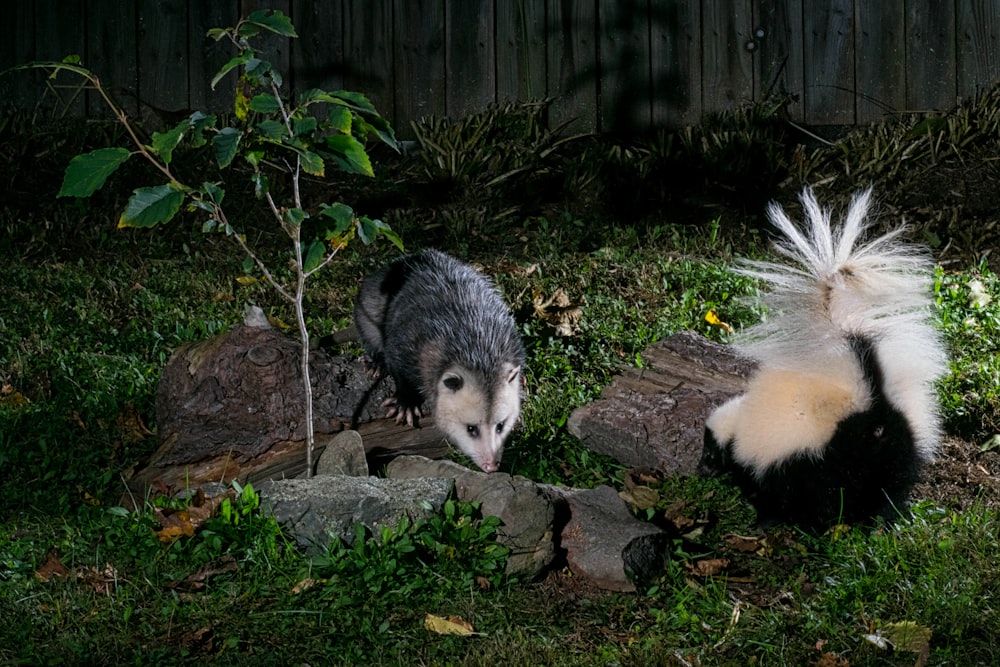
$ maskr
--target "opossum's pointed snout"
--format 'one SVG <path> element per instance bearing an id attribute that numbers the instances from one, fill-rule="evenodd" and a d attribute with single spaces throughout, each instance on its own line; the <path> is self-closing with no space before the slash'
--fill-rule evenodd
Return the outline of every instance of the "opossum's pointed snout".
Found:
<path id="1" fill-rule="evenodd" d="M 499 469 L 499 463 L 493 460 L 485 462 L 479 464 L 481 468 L 484 472 L 489 473 L 497 472 Z"/>

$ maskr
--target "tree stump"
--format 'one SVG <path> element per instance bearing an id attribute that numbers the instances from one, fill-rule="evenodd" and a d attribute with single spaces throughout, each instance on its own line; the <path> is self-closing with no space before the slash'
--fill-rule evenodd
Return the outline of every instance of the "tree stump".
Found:
<path id="1" fill-rule="evenodd" d="M 174 353 L 161 374 L 156 401 L 158 446 L 145 467 L 129 480 L 132 492 L 142 492 L 152 484 L 174 489 L 198 486 L 207 482 L 251 481 L 300 476 L 305 470 L 304 392 L 301 373 L 300 344 L 296 339 L 268 325 L 242 323 L 214 339 L 181 345 Z M 313 460 L 317 459 L 334 435 L 349 427 L 361 433 L 370 466 L 379 466 L 402 453 L 441 457 L 449 447 L 431 418 L 421 418 L 420 429 L 398 424 L 385 417 L 381 403 L 395 391 L 391 378 L 378 381 L 371 377 L 356 358 L 315 349 L 309 351 L 316 443 Z"/>

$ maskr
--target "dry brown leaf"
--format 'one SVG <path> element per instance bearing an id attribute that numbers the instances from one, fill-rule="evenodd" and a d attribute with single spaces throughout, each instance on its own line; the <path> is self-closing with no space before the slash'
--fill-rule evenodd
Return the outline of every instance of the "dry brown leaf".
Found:
<path id="1" fill-rule="evenodd" d="M 61 562 L 58 549 L 53 548 L 49 550 L 46 561 L 35 571 L 35 575 L 38 580 L 42 582 L 47 582 L 54 578 L 64 577 L 70 574 L 71 570 Z"/>
<path id="2" fill-rule="evenodd" d="M 547 298 L 538 290 L 533 293 L 533 299 L 534 313 L 537 318 L 547 321 L 554 326 L 556 335 L 565 337 L 577 335 L 579 331 L 578 323 L 582 316 L 582 310 L 578 305 L 572 304 L 562 288 L 558 288 L 552 295 Z"/>
<path id="3" fill-rule="evenodd" d="M 235 558 L 231 555 L 225 555 L 220 558 L 205 565 L 181 581 L 171 584 L 170 587 L 188 591 L 198 591 L 204 588 L 208 580 L 217 576 L 236 572 L 238 568 Z"/>
<path id="4" fill-rule="evenodd" d="M 127 403 L 124 410 L 117 417 L 117 422 L 126 443 L 131 444 L 136 444 L 143 441 L 147 437 L 154 435 L 152 431 L 145 425 L 141 417 L 132 403 Z"/>
<path id="5" fill-rule="evenodd" d="M 727 559 L 721 558 L 719 559 L 703 559 L 690 563 L 686 563 L 687 568 L 694 574 L 701 577 L 718 575 L 726 569 L 731 562 Z"/>
<path id="6" fill-rule="evenodd" d="M 451 634 L 465 636 L 469 636 L 477 634 L 474 630 L 473 626 L 460 617 L 456 616 L 441 617 L 428 613 L 425 617 L 425 629 L 434 633 L 444 635 Z"/>
<path id="7" fill-rule="evenodd" d="M 322 581 L 311 578 L 306 578 L 296 584 L 291 591 L 292 595 L 297 595 L 321 583 Z"/>
<path id="8" fill-rule="evenodd" d="M 746 553 L 759 551 L 762 547 L 761 540 L 759 537 L 749 536 L 743 536 L 735 534 L 723 535 L 723 541 L 730 547 L 737 551 Z"/>
<path id="9" fill-rule="evenodd" d="M 657 491 L 648 487 L 642 486 L 637 486 L 629 490 L 619 492 L 620 498 L 637 509 L 644 510 L 655 506 L 659 501 L 660 497 Z"/>
<path id="10" fill-rule="evenodd" d="M 173 511 L 168 511 L 157 507 L 154 513 L 161 527 L 160 530 L 154 531 L 161 542 L 173 542 L 183 536 L 190 537 L 194 535 L 195 528 L 191 521 L 187 510 Z"/>

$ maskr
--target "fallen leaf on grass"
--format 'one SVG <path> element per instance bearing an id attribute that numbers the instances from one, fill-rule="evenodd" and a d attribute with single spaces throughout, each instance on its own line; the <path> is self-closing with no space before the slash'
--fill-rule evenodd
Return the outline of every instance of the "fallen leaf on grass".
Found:
<path id="1" fill-rule="evenodd" d="M 321 583 L 322 581 L 311 578 L 306 578 L 296 584 L 291 590 L 291 594 L 297 595 Z"/>
<path id="2" fill-rule="evenodd" d="M 552 324 L 555 328 L 555 335 L 567 337 L 576 335 L 579 331 L 578 323 L 582 316 L 582 311 L 579 306 L 572 304 L 562 288 L 558 288 L 552 295 L 547 298 L 537 290 L 533 295 L 533 303 L 535 316 Z"/>
<path id="3" fill-rule="evenodd" d="M 161 508 L 156 508 L 154 514 L 160 526 L 160 530 L 154 531 L 161 542 L 173 542 L 183 536 L 190 537 L 194 535 L 195 527 L 191 521 L 188 512 L 184 510 L 174 511 L 168 511 Z"/>
<path id="4" fill-rule="evenodd" d="M 645 486 L 636 486 L 629 490 L 620 491 L 618 495 L 624 501 L 639 510 L 644 510 L 655 506 L 659 501 L 659 493 L 655 490 Z"/>
<path id="5" fill-rule="evenodd" d="M 238 568 L 235 559 L 232 555 L 224 555 L 224 556 L 203 566 L 183 580 L 173 583 L 169 587 L 193 592 L 203 590 L 208 580 L 219 575 L 232 573 L 236 572 Z"/>
<path id="6" fill-rule="evenodd" d="M 112 589 L 118 580 L 118 574 L 114 567 L 107 564 L 103 570 L 99 570 L 93 566 L 77 569 L 76 574 L 77 580 L 93 589 L 97 594 L 106 594 Z"/>
<path id="7" fill-rule="evenodd" d="M 69 576 L 71 570 L 61 562 L 58 550 L 54 548 L 49 550 L 46 561 L 35 571 L 35 575 L 38 580 L 42 582 L 47 582 L 54 578 Z"/>
<path id="8" fill-rule="evenodd" d="M 929 643 L 932 635 L 931 629 L 911 621 L 903 621 L 895 623 L 891 623 L 871 634 L 867 634 L 862 637 L 870 643 L 882 649 L 893 648 L 899 651 L 905 651 L 918 654 L 916 665 L 920 667 L 927 664 L 930 651 Z"/>
<path id="9" fill-rule="evenodd" d="M 685 566 L 694 574 L 701 577 L 712 576 L 719 574 L 725 570 L 730 564 L 730 560 L 722 558 L 723 559 L 703 559 L 690 563 L 685 563 Z"/>
<path id="10" fill-rule="evenodd" d="M 470 636 L 480 634 L 475 632 L 473 626 L 460 617 L 456 616 L 441 617 L 428 613 L 425 617 L 425 629 L 436 634 Z"/>
<path id="11" fill-rule="evenodd" d="M 749 536 L 743 536 L 736 534 L 726 534 L 722 539 L 729 547 L 737 551 L 745 553 L 756 552 L 762 548 L 761 539 L 757 537 Z"/>

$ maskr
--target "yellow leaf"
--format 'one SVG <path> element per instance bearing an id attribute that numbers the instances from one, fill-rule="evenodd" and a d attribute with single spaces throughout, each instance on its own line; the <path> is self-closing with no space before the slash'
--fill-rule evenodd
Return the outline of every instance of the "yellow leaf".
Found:
<path id="1" fill-rule="evenodd" d="M 903 621 L 895 623 L 890 623 L 884 628 L 882 633 L 889 642 L 898 650 L 916 653 L 922 653 L 928 648 L 932 633 L 931 629 L 911 621 Z"/>
<path id="2" fill-rule="evenodd" d="M 460 617 L 456 616 L 441 617 L 428 613 L 425 617 L 425 629 L 432 632 L 443 635 L 448 634 L 467 636 L 477 634 L 469 623 Z"/>
<path id="3" fill-rule="evenodd" d="M 734 331 L 731 325 L 721 320 L 713 309 L 711 309 L 706 313 L 705 318 L 706 322 L 711 325 L 722 329 L 730 334 Z"/>
<path id="4" fill-rule="evenodd" d="M 237 283 L 241 286 L 246 287 L 254 284 L 258 282 L 258 278 L 251 276 L 240 276 L 235 279 Z"/>

